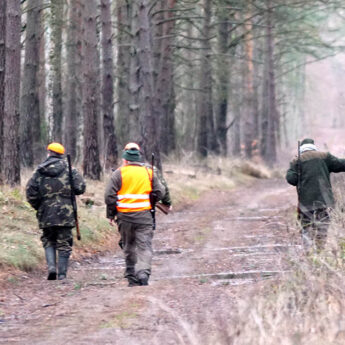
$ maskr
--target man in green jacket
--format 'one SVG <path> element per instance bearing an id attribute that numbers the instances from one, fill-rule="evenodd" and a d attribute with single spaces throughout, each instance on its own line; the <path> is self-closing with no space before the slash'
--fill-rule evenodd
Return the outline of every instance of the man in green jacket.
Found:
<path id="1" fill-rule="evenodd" d="M 66 278 L 69 257 L 71 253 L 73 241 L 72 232 L 72 228 L 76 225 L 73 210 L 71 199 L 71 189 L 68 166 L 63 157 L 65 149 L 60 143 L 52 143 L 47 146 L 48 154 L 48 158 L 41 164 L 40 164 L 27 184 L 26 189 L 26 196 L 28 201 L 37 212 L 36 216 L 38 220 L 40 228 L 43 232 L 41 239 L 45 252 L 46 259 L 48 267 L 48 280 L 55 280 L 57 275 L 56 270 L 56 249 L 58 252 L 58 279 L 61 280 Z M 74 168 L 72 172 L 74 194 L 77 195 L 84 193 L 86 187 L 83 178 Z"/>
<path id="2" fill-rule="evenodd" d="M 307 249 L 315 245 L 318 250 L 323 250 L 327 239 L 327 232 L 329 224 L 329 212 L 335 205 L 330 178 L 330 173 L 345 172 L 345 159 L 340 159 L 332 155 L 328 152 L 322 152 L 318 151 L 313 139 L 305 139 L 301 142 L 300 151 L 300 159 L 296 158 L 292 161 L 286 175 L 286 179 L 289 184 L 296 186 L 299 200 L 299 218 L 302 228 L 301 232 L 303 245 Z"/>

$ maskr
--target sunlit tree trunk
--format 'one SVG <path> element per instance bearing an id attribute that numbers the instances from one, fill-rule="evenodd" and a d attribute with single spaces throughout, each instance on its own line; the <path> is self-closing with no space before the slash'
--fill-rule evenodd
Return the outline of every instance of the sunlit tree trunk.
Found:
<path id="1" fill-rule="evenodd" d="M 116 167 L 117 159 L 117 143 L 114 124 L 114 113 L 113 109 L 114 95 L 114 83 L 112 41 L 112 31 L 111 8 L 111 4 L 110 0 L 101 0 L 101 12 L 102 34 L 102 53 L 103 61 L 102 68 L 103 66 L 102 81 L 102 102 L 104 134 L 104 160 L 105 168 L 108 169 Z"/>
<path id="2" fill-rule="evenodd" d="M 20 184 L 20 168 L 19 145 L 19 121 L 20 67 L 20 52 L 21 44 L 20 40 L 21 26 L 21 14 L 20 1 L 7 1 L 6 16 L 6 46 L 5 69 L 4 83 L 5 95 L 4 99 L 3 140 L 3 167 L 4 183 L 8 184 L 12 186 Z"/>
<path id="3" fill-rule="evenodd" d="M 99 154 L 98 131 L 99 90 L 99 80 L 98 76 L 99 68 L 98 64 L 99 60 L 97 48 L 97 36 L 96 19 L 98 14 L 97 11 L 97 0 L 89 0 L 84 3 L 85 9 L 84 7 L 83 46 L 83 103 L 84 125 L 84 158 L 83 163 L 84 175 L 94 180 L 100 180 L 101 168 Z"/>
<path id="4" fill-rule="evenodd" d="M 42 0 L 27 0 L 27 22 L 26 29 L 25 50 L 24 67 L 22 83 L 21 104 L 21 126 L 20 130 L 21 148 L 21 158 L 24 165 L 32 167 L 34 163 L 34 159 L 37 160 L 42 157 L 37 157 L 37 153 L 41 151 L 41 137 L 40 130 L 41 128 L 39 112 L 38 81 L 38 72 L 40 44 L 40 28 L 41 8 Z"/>

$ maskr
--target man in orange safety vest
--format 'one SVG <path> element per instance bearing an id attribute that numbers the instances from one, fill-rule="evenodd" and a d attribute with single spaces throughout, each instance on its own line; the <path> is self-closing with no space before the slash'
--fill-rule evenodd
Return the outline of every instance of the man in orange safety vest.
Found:
<path id="1" fill-rule="evenodd" d="M 152 169 L 143 163 L 140 148 L 136 143 L 130 143 L 125 146 L 122 155 L 123 161 L 123 165 L 113 172 L 106 188 L 105 195 L 105 202 L 107 206 L 107 216 L 110 220 L 111 226 L 116 221 L 121 237 L 120 243 L 125 255 L 126 267 L 125 272 L 125 276 L 128 280 L 129 286 L 142 286 L 147 285 L 151 272 L 153 227 L 152 224 L 150 194 L 153 193 L 156 201 L 164 200 L 167 193 L 167 189 L 162 183 L 156 173 L 153 174 Z"/>

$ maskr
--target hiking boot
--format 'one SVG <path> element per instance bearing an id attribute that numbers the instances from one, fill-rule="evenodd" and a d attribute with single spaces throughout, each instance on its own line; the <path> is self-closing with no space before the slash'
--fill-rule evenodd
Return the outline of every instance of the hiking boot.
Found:
<path id="1" fill-rule="evenodd" d="M 134 277 L 127 277 L 128 281 L 128 287 L 140 286 L 141 284 L 139 280 Z"/>
<path id="2" fill-rule="evenodd" d="M 48 268 L 48 275 L 47 280 L 56 280 L 56 252 L 55 247 L 51 247 L 53 246 L 45 248 L 45 252 L 46 260 Z"/>
<path id="3" fill-rule="evenodd" d="M 138 281 L 139 281 L 141 286 L 147 286 L 148 284 L 149 276 L 148 274 L 143 272 L 139 272 L 137 275 Z"/>
<path id="4" fill-rule="evenodd" d="M 58 270 L 58 279 L 61 280 L 65 279 L 67 274 L 68 265 L 69 257 L 65 256 L 63 256 L 59 255 Z"/>

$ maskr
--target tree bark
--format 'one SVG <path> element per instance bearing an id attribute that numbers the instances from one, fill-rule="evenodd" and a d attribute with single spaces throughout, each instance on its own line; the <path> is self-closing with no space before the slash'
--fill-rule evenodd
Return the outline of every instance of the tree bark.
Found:
<path id="1" fill-rule="evenodd" d="M 4 87 L 5 91 L 4 106 L 4 117 L 3 128 L 4 138 L 3 147 L 3 168 L 4 182 L 12 186 L 20 184 L 20 169 L 19 146 L 19 116 L 20 72 L 20 52 L 21 44 L 20 40 L 21 26 L 21 10 L 19 1 L 8 1 L 6 11 L 6 49 Z"/>
<path id="2" fill-rule="evenodd" d="M 102 83 L 102 107 L 103 111 L 104 141 L 105 146 L 104 149 L 105 158 L 104 159 L 105 169 L 111 169 L 112 167 L 116 167 L 117 161 L 117 143 L 114 124 L 114 112 L 113 108 L 114 94 L 114 78 L 113 67 L 112 34 L 111 5 L 110 0 L 101 0 L 101 11 L 102 33 L 103 70 Z"/>
<path id="3" fill-rule="evenodd" d="M 39 52 L 40 56 L 39 59 L 40 63 L 38 69 L 38 94 L 39 110 L 39 114 L 41 126 L 41 137 L 42 143 L 47 143 L 49 134 L 48 131 L 48 127 L 46 119 L 47 103 L 47 89 L 46 85 L 47 79 L 46 64 L 47 66 L 46 49 L 46 42 L 45 21 L 43 17 L 40 23 L 40 45 Z M 45 152 L 45 148 L 42 144 L 41 151 L 42 153 Z"/>
<path id="4" fill-rule="evenodd" d="M 138 121 L 138 116 L 134 115 L 138 110 L 137 102 L 135 102 L 135 106 L 131 112 L 131 101 L 132 99 L 130 90 L 134 89 L 137 90 L 136 83 L 133 86 L 133 82 L 130 76 L 131 74 L 131 70 L 132 60 L 134 59 L 135 51 L 134 47 L 131 47 L 132 39 L 130 34 L 132 29 L 132 17 L 133 7 L 132 3 L 127 1 L 124 3 L 119 3 L 117 9 L 117 25 L 118 29 L 117 40 L 118 51 L 117 64 L 117 75 L 118 81 L 117 85 L 118 109 L 116 118 L 117 128 L 117 137 L 122 146 L 129 141 L 134 141 L 138 139 L 138 134 L 136 139 L 130 137 L 130 120 L 133 115 Z"/>
<path id="5" fill-rule="evenodd" d="M 42 149 L 41 144 L 41 136 L 40 131 L 41 127 L 39 113 L 38 78 L 39 53 L 40 47 L 40 22 L 41 0 L 27 0 L 27 21 L 26 30 L 25 55 L 21 99 L 21 126 L 20 130 L 21 146 L 21 159 L 24 166 L 32 167 L 34 163 L 34 159 L 39 161 L 39 156 Z"/>
<path id="6" fill-rule="evenodd" d="M 160 33 L 161 37 L 157 37 L 157 39 L 160 43 L 159 47 L 160 51 L 157 70 L 158 70 L 156 88 L 156 92 L 161 113 L 160 120 L 160 146 L 165 155 L 176 149 L 175 120 L 174 112 L 175 106 L 174 80 L 173 76 L 174 70 L 172 56 L 173 53 L 171 45 L 175 26 L 175 21 L 171 19 L 174 15 L 173 11 L 176 5 L 176 0 L 168 0 L 163 8 L 163 19 L 165 23 L 161 24 L 162 28 Z"/>
<path id="7" fill-rule="evenodd" d="M 62 98 L 62 80 L 61 82 L 62 74 L 62 30 L 63 26 L 64 0 L 51 0 L 51 24 L 52 32 L 51 36 L 53 48 L 52 48 L 50 57 L 53 73 L 52 98 L 53 112 L 53 120 L 52 139 L 53 141 L 62 142 L 62 127 L 63 121 Z"/>
<path id="8" fill-rule="evenodd" d="M 199 117 L 199 126 L 197 150 L 201 157 L 205 157 L 208 155 L 208 151 L 219 153 L 219 147 L 216 138 L 214 126 L 212 92 L 212 70 L 210 58 L 211 53 L 210 36 L 211 6 L 211 0 L 204 0 L 204 12 L 203 35 L 201 43 L 201 54 L 200 77 L 200 84 Z"/>
<path id="9" fill-rule="evenodd" d="M 5 49 L 6 27 L 6 1 L 0 1 L 0 85 L 4 85 L 5 75 Z M 4 109 L 4 99 L 5 91 L 4 87 L 0 87 L 0 145 L 0 184 L 4 183 L 3 182 L 2 172 L 3 168 L 3 131 Z"/>
<path id="10" fill-rule="evenodd" d="M 150 0 L 138 0 L 138 31 L 136 35 L 137 43 L 139 66 L 140 66 L 139 75 L 140 88 L 139 91 L 139 109 L 141 133 L 141 143 L 142 149 L 147 160 L 151 159 L 151 153 L 155 153 L 156 161 L 156 166 L 161 169 L 160 153 L 158 143 L 158 124 L 159 114 L 157 108 L 157 102 L 155 94 L 153 68 L 153 55 L 152 30 L 149 11 L 150 7 Z"/>
<path id="11" fill-rule="evenodd" d="M 276 144 L 278 117 L 277 111 L 276 100 L 275 74 L 274 57 L 274 48 L 273 25 L 273 18 L 272 2 L 271 0 L 267 0 L 268 9 L 267 12 L 266 42 L 267 56 L 267 67 L 268 97 L 268 116 L 266 150 L 264 158 L 267 163 L 272 166 L 276 161 L 277 155 L 276 148 Z"/>
<path id="12" fill-rule="evenodd" d="M 217 66 L 217 97 L 216 120 L 216 129 L 217 137 L 220 147 L 220 153 L 224 156 L 226 156 L 228 151 L 227 144 L 227 115 L 228 109 L 229 77 L 229 58 L 225 55 L 228 53 L 229 29 L 229 25 L 226 18 L 227 14 L 220 10 L 217 17 L 219 22 L 218 29 L 218 46 L 219 56 Z"/>
<path id="13" fill-rule="evenodd" d="M 96 25 L 97 11 L 97 5 L 96 0 L 89 0 L 84 3 L 85 9 L 84 7 L 83 50 L 83 102 L 84 124 L 84 158 L 83 162 L 84 175 L 94 180 L 100 180 L 101 168 L 99 156 L 98 129 L 99 91 L 99 80 L 98 75 L 99 69 L 98 62 L 99 60 L 97 48 L 97 29 Z"/>
<path id="14" fill-rule="evenodd" d="M 77 158 L 77 139 L 79 136 L 79 127 L 81 119 L 82 107 L 82 75 L 81 71 L 82 26 L 82 8 L 80 2 L 74 0 L 70 0 L 69 15 L 69 23 L 67 35 L 67 63 L 66 98 L 65 127 L 65 142 L 66 150 L 71 156 L 74 162 Z"/>
<path id="15" fill-rule="evenodd" d="M 247 3 L 245 22 L 244 29 L 246 33 L 245 37 L 244 46 L 245 55 L 244 74 L 245 86 L 244 90 L 245 94 L 244 127 L 244 139 L 245 153 L 246 157 L 250 159 L 252 156 L 253 146 L 255 138 L 254 119 L 254 76 L 253 55 L 254 47 L 253 36 L 252 32 L 253 28 L 251 21 L 252 12 L 251 11 L 251 2 Z"/>

